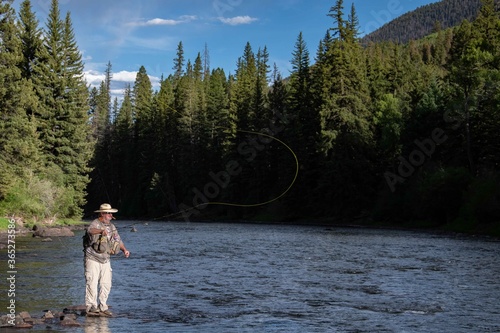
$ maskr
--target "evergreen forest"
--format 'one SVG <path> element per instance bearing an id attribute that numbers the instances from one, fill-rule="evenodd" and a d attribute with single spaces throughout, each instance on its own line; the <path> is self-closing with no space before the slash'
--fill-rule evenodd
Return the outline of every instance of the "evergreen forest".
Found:
<path id="1" fill-rule="evenodd" d="M 99 204 L 107 201 L 119 209 L 118 218 L 193 221 L 257 221 L 286 223 L 356 224 L 407 227 L 438 227 L 458 231 L 500 233 L 500 15 L 493 0 L 483 0 L 476 16 L 446 29 L 435 23 L 433 33 L 406 42 L 361 40 L 356 7 L 344 8 L 344 0 L 335 0 L 325 12 L 331 19 L 331 26 L 312 51 L 299 33 L 290 57 L 293 71 L 284 78 L 275 64 L 270 64 L 266 46 L 244 45 L 234 74 L 209 66 L 209 48 L 199 52 L 194 60 L 185 57 L 182 41 L 178 45 L 170 76 L 162 78 L 160 88 L 154 91 L 144 65 L 138 69 L 134 85 L 128 86 L 121 102 L 111 96 L 112 64 L 108 63 L 105 79 L 99 87 L 90 87 L 84 79 L 84 65 L 74 35 L 70 14 L 61 17 L 57 0 L 53 0 L 44 29 L 36 19 L 29 0 L 24 0 L 17 14 L 8 0 L 0 0 L 0 203 L 1 216 L 17 215 L 34 221 L 89 217 Z"/>

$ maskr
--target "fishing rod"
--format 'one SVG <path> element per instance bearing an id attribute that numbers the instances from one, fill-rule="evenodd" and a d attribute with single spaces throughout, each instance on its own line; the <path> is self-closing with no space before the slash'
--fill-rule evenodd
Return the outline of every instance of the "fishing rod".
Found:
<path id="1" fill-rule="evenodd" d="M 278 200 L 287 194 L 291 189 L 295 183 L 298 176 L 299 171 L 300 167 L 297 155 L 295 153 L 291 147 L 281 140 L 271 135 L 258 132 L 243 130 L 236 130 L 239 132 L 252 134 L 267 137 L 278 142 L 288 149 L 292 155 L 294 159 L 295 163 L 295 172 L 292 181 L 282 193 L 275 197 L 266 201 L 250 204 L 234 203 L 230 202 L 214 201 L 210 201 L 198 204 L 168 215 L 165 215 L 158 218 L 154 218 L 154 220 L 185 214 L 197 209 L 199 207 L 209 205 L 216 205 L 237 207 L 248 208 L 261 206 L 266 205 Z"/>
<path id="2" fill-rule="evenodd" d="M 246 204 L 233 202 L 211 201 L 192 206 L 171 214 L 161 216 L 153 219 L 154 220 L 158 220 L 168 218 L 174 216 L 183 215 L 197 209 L 202 206 L 211 205 L 229 206 L 236 207 L 248 208 L 262 206 L 269 204 L 278 200 L 287 194 L 291 190 L 297 179 L 300 167 L 297 155 L 295 153 L 291 147 L 281 140 L 272 135 L 254 131 L 234 129 L 236 132 L 252 134 L 253 135 L 262 136 L 278 142 L 286 148 L 293 156 L 295 164 L 295 172 L 293 178 L 284 191 L 275 197 L 265 201 L 250 204 Z M 137 222 L 120 227 L 123 228 L 132 227 L 142 222 Z M 104 180 L 103 184 L 105 188 L 108 201 L 110 201 L 109 194 Z M 171 107 L 167 106 L 171 111 L 180 115 L 178 111 Z M 231 129 L 221 126 L 215 126 L 215 128 L 222 129 Z M 162 194 L 166 197 L 164 190 L 160 187 Z M 103 179 L 100 170 L 98 170 L 99 176 Z M 282 116 L 278 113 L 279 117 Z"/>

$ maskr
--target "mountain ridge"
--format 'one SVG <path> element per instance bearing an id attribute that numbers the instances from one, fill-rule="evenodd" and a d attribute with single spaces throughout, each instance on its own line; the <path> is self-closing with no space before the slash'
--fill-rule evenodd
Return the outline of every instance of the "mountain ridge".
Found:
<path id="1" fill-rule="evenodd" d="M 425 37 L 435 31 L 437 22 L 442 30 L 458 25 L 464 20 L 473 20 L 477 15 L 482 5 L 482 0 L 442 0 L 437 2 L 425 5 L 404 14 L 385 24 L 378 29 L 368 34 L 361 38 L 363 44 L 374 42 L 391 41 L 399 43 L 405 43 Z M 497 7 L 500 5 L 500 0 L 494 0 Z"/>

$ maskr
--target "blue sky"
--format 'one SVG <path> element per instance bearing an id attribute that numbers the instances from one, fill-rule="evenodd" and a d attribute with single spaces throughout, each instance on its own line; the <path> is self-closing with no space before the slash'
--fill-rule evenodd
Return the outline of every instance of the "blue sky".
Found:
<path id="1" fill-rule="evenodd" d="M 206 44 L 209 51 L 211 69 L 222 67 L 226 74 L 234 73 L 238 58 L 242 56 L 245 45 L 249 42 L 255 54 L 259 48 L 267 47 L 270 57 L 269 66 L 276 64 L 283 76 L 287 76 L 291 68 L 290 62 L 298 34 L 302 33 L 313 62 L 319 42 L 334 22 L 327 15 L 336 0 L 126 0 L 59 0 L 61 19 L 70 12 L 76 39 L 84 60 L 86 77 L 89 84 L 97 87 L 104 78 L 103 73 L 108 62 L 112 63 L 113 80 L 112 85 L 113 95 L 120 97 L 127 82 L 132 84 L 141 65 L 145 67 L 155 89 L 162 75 L 166 77 L 171 73 L 179 41 L 183 44 L 184 56 L 193 63 L 198 53 L 202 54 Z M 344 11 L 347 15 L 353 1 L 359 18 L 361 32 L 368 33 L 397 17 L 420 6 L 435 2 L 435 0 L 344 0 Z M 47 15 L 50 8 L 51 0 L 31 0 L 32 9 L 37 16 L 41 27 L 45 28 Z M 18 11 L 21 0 L 14 0 L 14 6 Z"/>

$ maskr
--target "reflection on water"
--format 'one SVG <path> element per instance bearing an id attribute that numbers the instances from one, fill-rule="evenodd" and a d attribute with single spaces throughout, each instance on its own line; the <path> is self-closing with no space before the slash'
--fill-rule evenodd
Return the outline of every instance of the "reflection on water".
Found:
<path id="1" fill-rule="evenodd" d="M 135 224 L 137 232 L 130 232 L 130 222 L 116 222 L 131 254 L 129 260 L 120 255 L 113 257 L 113 285 L 109 300 L 116 318 L 78 318 L 83 327 L 64 330 L 74 332 L 281 332 L 450 332 L 487 332 L 500 331 L 498 300 L 500 296 L 500 254 L 498 242 L 482 239 L 400 231 L 291 226 L 233 224 L 163 223 Z M 83 303 L 84 287 L 81 236 L 62 238 L 48 244 L 32 239 L 20 240 L 19 259 L 19 308 L 36 315 L 45 309 L 57 309 Z"/>
<path id="2" fill-rule="evenodd" d="M 86 317 L 83 322 L 84 328 L 84 333 L 109 333 L 111 332 L 109 326 L 109 319 L 105 317 Z"/>

